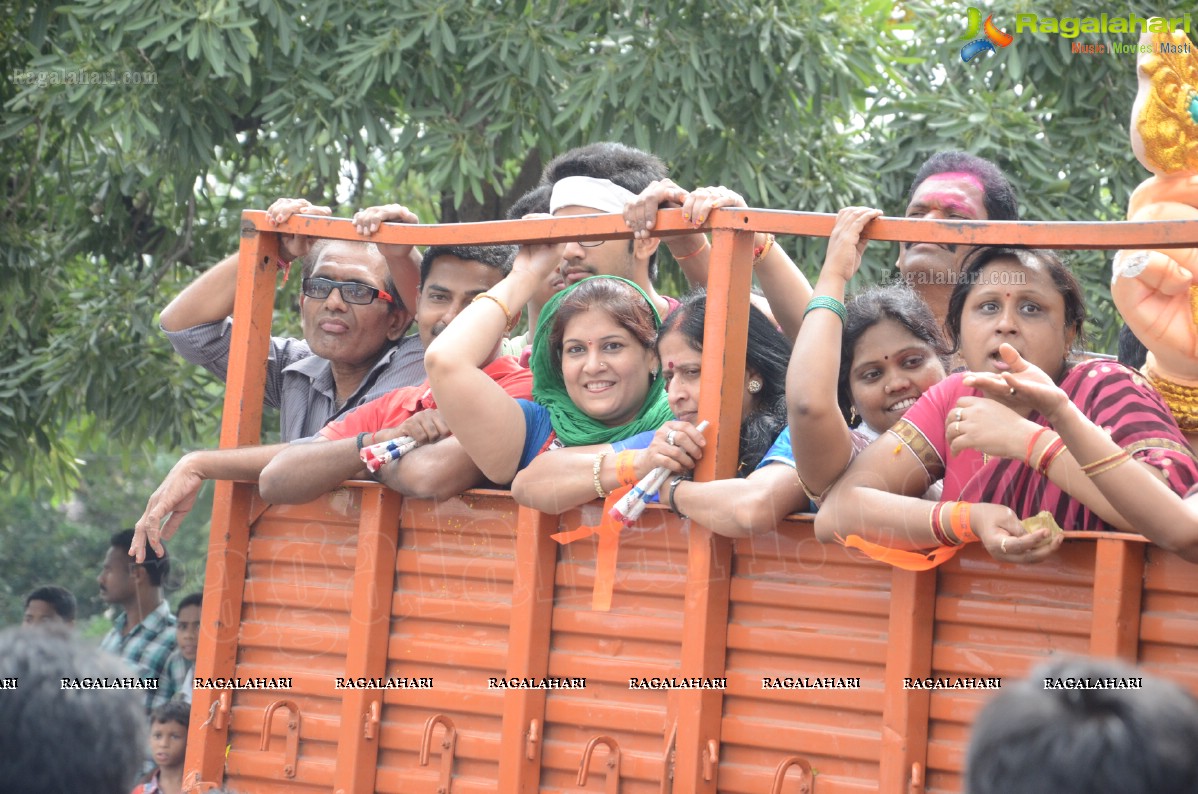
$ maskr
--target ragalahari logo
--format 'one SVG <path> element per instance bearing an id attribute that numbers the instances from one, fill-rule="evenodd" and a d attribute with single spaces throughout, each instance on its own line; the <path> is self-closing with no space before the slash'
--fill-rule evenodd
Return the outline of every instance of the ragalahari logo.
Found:
<path id="1" fill-rule="evenodd" d="M 960 49 L 963 62 L 967 62 L 984 51 L 996 52 L 994 45 L 1005 48 L 1013 42 L 1013 36 L 1000 30 L 993 24 L 992 15 L 988 15 L 983 26 L 981 21 L 982 13 L 978 8 L 968 7 L 968 27 L 964 38 L 970 41 Z M 984 35 L 978 36 L 980 30 Z"/>

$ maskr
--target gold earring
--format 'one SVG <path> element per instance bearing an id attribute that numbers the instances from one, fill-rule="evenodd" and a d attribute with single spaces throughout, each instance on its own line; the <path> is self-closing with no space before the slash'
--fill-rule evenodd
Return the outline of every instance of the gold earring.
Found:
<path id="1" fill-rule="evenodd" d="M 855 405 L 850 405 L 849 418 L 850 426 L 858 420 L 858 415 L 856 410 Z"/>
<path id="2" fill-rule="evenodd" d="M 761 391 L 763 385 L 761 381 L 756 379 L 751 379 L 748 384 L 747 389 L 750 394 L 755 394 Z"/>

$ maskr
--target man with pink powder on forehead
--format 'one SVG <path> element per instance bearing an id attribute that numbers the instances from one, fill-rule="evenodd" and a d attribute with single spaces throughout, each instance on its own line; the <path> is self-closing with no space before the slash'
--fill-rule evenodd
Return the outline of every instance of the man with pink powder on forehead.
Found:
<path id="1" fill-rule="evenodd" d="M 972 220 L 1019 220 L 1018 204 L 1012 186 L 1000 169 L 991 161 L 960 151 L 941 151 L 929 158 L 918 171 L 913 181 L 905 214 L 909 218 Z M 921 243 L 901 243 L 897 266 L 900 274 L 928 304 L 942 327 L 947 313 L 947 304 L 965 259 L 973 247 L 947 244 Z"/>

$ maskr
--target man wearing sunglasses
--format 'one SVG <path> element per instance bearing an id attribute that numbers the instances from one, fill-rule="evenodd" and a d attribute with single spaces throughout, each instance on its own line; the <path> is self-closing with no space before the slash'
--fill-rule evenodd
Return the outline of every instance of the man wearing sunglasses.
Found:
<path id="1" fill-rule="evenodd" d="M 423 349 L 417 336 L 404 337 L 413 319 L 414 289 L 398 290 L 388 270 L 388 262 L 373 244 L 322 240 L 312 245 L 308 238 L 288 238 L 283 241 L 289 256 L 303 256 L 300 307 L 304 339 L 272 337 L 268 360 L 265 404 L 279 408 L 283 441 L 312 436 L 329 421 L 395 388 L 418 384 L 424 380 Z M 204 367 L 222 379 L 226 378 L 231 338 L 231 316 L 236 285 L 237 257 L 233 256 L 219 263 L 190 285 L 162 312 L 160 322 L 176 351 L 190 362 Z M 295 213 L 328 214 L 327 208 L 314 207 L 304 200 L 282 200 L 274 204 L 268 212 L 276 223 Z M 411 270 L 418 273 L 418 256 Z"/>
<path id="2" fill-rule="evenodd" d="M 193 506 L 204 479 L 259 480 L 263 497 L 273 503 L 307 502 L 349 478 L 365 475 L 359 454 L 360 445 L 407 435 L 419 438 L 423 445 L 379 473 L 379 480 L 408 496 L 443 499 L 484 482 L 484 478 L 441 421 L 426 382 L 418 387 L 398 389 L 353 411 L 324 427 L 309 441 L 330 443 L 297 443 L 190 452 L 179 460 L 152 496 L 136 526 L 131 553 L 142 560 L 147 542 L 157 551 L 172 535 Z M 428 344 L 467 306 L 511 271 L 516 246 L 434 246 L 425 251 L 418 274 L 421 285 L 416 322 L 422 347 Z M 531 371 L 521 366 L 515 356 L 497 356 L 486 369 L 514 398 L 531 399 Z M 364 298 L 367 292 L 350 288 L 352 299 Z M 395 220 L 389 212 L 374 213 L 382 220 Z M 320 285 L 319 290 L 335 295 L 331 287 Z"/>

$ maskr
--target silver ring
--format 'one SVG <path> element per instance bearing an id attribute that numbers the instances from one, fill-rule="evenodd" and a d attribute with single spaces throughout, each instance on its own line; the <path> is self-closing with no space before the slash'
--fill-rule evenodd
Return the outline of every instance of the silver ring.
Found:
<path id="1" fill-rule="evenodd" d="M 1008 538 L 1004 536 L 1001 541 L 1000 546 L 1000 550 L 1004 553 L 1006 553 L 1005 546 L 1006 543 Z"/>
<path id="2" fill-rule="evenodd" d="M 957 411 L 956 421 L 958 422 L 962 421 L 963 417 L 963 409 L 958 408 Z"/>
<path id="3" fill-rule="evenodd" d="M 1010 395 L 1012 396 L 1016 395 L 1016 390 L 1014 387 L 1010 387 L 1009 392 Z"/>
<path id="4" fill-rule="evenodd" d="M 672 446 L 676 446 L 676 442 L 675 439 L 677 430 L 670 430 L 667 434 L 666 439 L 666 443 Z"/>

